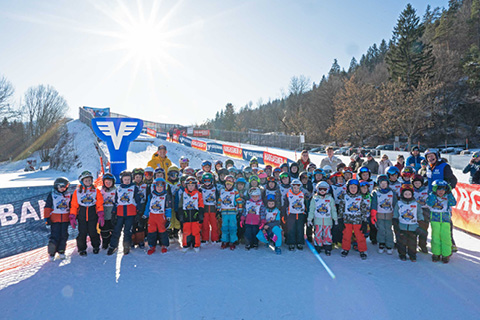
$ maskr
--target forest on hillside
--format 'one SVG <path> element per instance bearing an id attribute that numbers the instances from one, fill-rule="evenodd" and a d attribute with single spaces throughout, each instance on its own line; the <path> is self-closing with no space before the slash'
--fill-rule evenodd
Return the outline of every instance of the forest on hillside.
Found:
<path id="1" fill-rule="evenodd" d="M 206 128 L 236 131 L 260 130 L 264 132 L 282 132 L 286 134 L 296 134 L 305 133 L 306 143 L 321 144 L 334 142 L 338 144 L 373 145 L 392 141 L 396 135 L 409 144 L 420 143 L 427 145 L 464 143 L 467 138 L 473 143 L 480 135 L 480 0 L 450 0 L 447 8 L 428 8 L 422 16 L 409 4 L 402 11 L 393 30 L 391 39 L 372 45 L 358 62 L 354 57 L 347 69 L 341 67 L 335 59 L 328 74 L 323 76 L 320 81 L 311 83 L 308 77 L 302 75 L 292 77 L 286 94 L 281 98 L 253 107 L 252 102 L 242 107 L 236 107 L 229 103 L 212 119 L 208 119 L 202 126 Z"/>

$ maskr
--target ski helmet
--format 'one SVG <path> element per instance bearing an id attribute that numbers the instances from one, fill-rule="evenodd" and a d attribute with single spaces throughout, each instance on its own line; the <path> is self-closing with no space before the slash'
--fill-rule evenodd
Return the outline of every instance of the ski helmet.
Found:
<path id="1" fill-rule="evenodd" d="M 234 175 L 232 176 L 236 176 L 237 172 L 238 174 L 238 169 L 237 171 L 236 167 L 233 166 L 228 169 L 229 174 Z"/>
<path id="2" fill-rule="evenodd" d="M 238 178 L 236 181 L 237 185 L 238 183 L 242 183 L 246 185 L 247 184 L 247 180 L 246 182 L 245 178 L 241 177 L 242 178 Z"/>
<path id="3" fill-rule="evenodd" d="M 226 167 L 230 165 L 233 166 L 234 166 L 234 161 L 232 159 L 228 159 L 225 161 L 225 165 Z"/>
<path id="4" fill-rule="evenodd" d="M 179 176 L 180 172 L 179 168 L 173 165 L 169 167 L 167 171 L 167 175 L 172 178 L 175 179 Z"/>
<path id="5" fill-rule="evenodd" d="M 87 178 L 88 177 L 92 178 L 93 180 L 93 176 L 91 172 L 89 171 L 84 171 L 79 175 L 78 180 L 81 181 L 79 182 L 83 184 L 83 179 Z"/>
<path id="6" fill-rule="evenodd" d="M 263 171 L 265 170 L 258 170 L 258 171 L 257 173 L 259 178 L 262 179 L 267 178 L 267 174 Z"/>
<path id="7" fill-rule="evenodd" d="M 219 166 L 223 167 L 223 162 L 220 160 L 216 160 L 214 164 L 215 164 L 215 168 L 218 166 L 216 165 L 221 165 Z"/>
<path id="8" fill-rule="evenodd" d="M 150 175 L 154 176 L 153 175 L 154 173 L 154 169 L 151 167 L 149 166 L 144 169 L 144 174 L 145 176 Z"/>
<path id="9" fill-rule="evenodd" d="M 402 184 L 401 188 L 400 189 L 400 196 L 404 199 L 405 199 L 404 196 L 404 192 L 408 190 L 409 191 L 411 191 L 412 195 L 412 199 L 414 194 L 414 189 L 412 185 L 408 183 L 406 184 Z"/>
<path id="10" fill-rule="evenodd" d="M 301 187 L 302 185 L 301 181 L 299 179 L 295 179 L 291 182 L 291 186 L 296 186 L 294 185 L 299 186 Z"/>
<path id="11" fill-rule="evenodd" d="M 434 154 L 437 160 L 440 159 L 440 154 L 438 149 L 436 149 L 430 148 L 426 150 L 424 154 L 424 156 L 426 159 L 429 154 Z"/>
<path id="12" fill-rule="evenodd" d="M 105 180 L 112 180 L 113 184 L 115 184 L 116 180 L 115 176 L 112 174 L 108 172 L 103 175 L 102 179 L 103 183 Z"/>
<path id="13" fill-rule="evenodd" d="M 252 181 L 257 181 L 258 184 L 260 184 L 260 179 L 259 177 L 255 175 L 251 175 L 249 179 L 249 181 L 250 185 Z"/>
<path id="14" fill-rule="evenodd" d="M 226 176 L 229 175 L 229 171 L 227 169 L 223 168 L 219 170 L 218 173 L 219 176 L 223 174 L 224 175 Z"/>
<path id="15" fill-rule="evenodd" d="M 197 179 L 195 177 L 191 176 L 187 177 L 185 181 L 186 185 L 193 184 L 196 186 L 197 184 Z"/>
<path id="16" fill-rule="evenodd" d="M 61 187 L 63 187 L 68 188 L 70 184 L 68 179 L 65 177 L 59 177 L 55 179 L 54 184 L 54 189 L 57 190 Z"/>
<path id="17" fill-rule="evenodd" d="M 183 173 L 189 176 L 194 176 L 195 174 L 195 170 L 191 167 L 186 167 L 183 171 Z"/>
<path id="18" fill-rule="evenodd" d="M 284 162 L 286 163 L 282 163 L 280 166 L 280 168 L 283 172 L 284 167 L 285 168 L 289 169 L 288 163 Z"/>
<path id="19" fill-rule="evenodd" d="M 369 182 L 365 180 L 361 180 L 360 179 L 359 184 L 360 187 L 365 186 L 369 187 Z"/>
<path id="20" fill-rule="evenodd" d="M 250 163 L 249 161 L 250 166 L 253 164 L 257 164 L 258 166 L 258 161 L 257 156 L 256 158 L 255 156 L 251 158 Z"/>
<path id="21" fill-rule="evenodd" d="M 188 166 L 189 162 L 189 159 L 187 157 L 183 156 L 181 156 L 179 160 L 179 163 L 186 163 Z"/>
<path id="22" fill-rule="evenodd" d="M 204 160 L 201 165 L 202 169 L 204 166 L 210 166 L 211 168 L 212 164 L 210 161 L 206 160 Z"/>
<path id="23" fill-rule="evenodd" d="M 120 179 L 122 182 L 123 178 L 123 177 L 127 176 L 131 178 L 133 178 L 132 176 L 132 172 L 127 170 L 125 170 L 121 172 L 120 175 Z"/>
<path id="24" fill-rule="evenodd" d="M 424 182 L 424 177 L 418 174 L 415 174 L 412 179 L 412 183 L 417 182 L 415 181 L 420 181 L 422 184 L 423 186 Z"/>
<path id="25" fill-rule="evenodd" d="M 409 179 L 413 177 L 415 173 L 415 169 L 413 167 L 407 166 L 403 168 L 401 172 L 401 177 L 405 179 Z"/>
<path id="26" fill-rule="evenodd" d="M 391 166 L 387 168 L 386 173 L 389 179 L 392 175 L 396 175 L 395 174 L 399 176 L 400 174 L 400 172 L 398 168 L 394 166 Z"/>
<path id="27" fill-rule="evenodd" d="M 166 183 L 165 179 L 161 178 L 157 178 L 154 180 L 154 184 L 157 185 L 161 185 L 165 186 L 166 184 Z"/>
<path id="28" fill-rule="evenodd" d="M 368 173 L 368 178 L 369 180 L 371 176 L 371 172 L 369 168 L 364 166 L 365 167 L 362 167 L 360 168 L 358 174 L 359 172 L 359 177 L 361 178 L 362 173 Z"/>
<path id="29" fill-rule="evenodd" d="M 186 180 L 189 176 L 185 174 L 181 174 L 183 175 L 180 177 L 180 182 L 185 182 Z"/>
<path id="30" fill-rule="evenodd" d="M 351 179 L 347 181 L 347 191 L 348 189 L 351 185 L 357 185 L 359 188 L 360 184 L 359 181 L 356 179 Z"/>
<path id="31" fill-rule="evenodd" d="M 132 174 L 134 178 L 137 175 L 141 175 L 143 179 L 144 173 L 144 169 L 142 168 L 135 168 L 134 170 L 133 168 Z"/>
<path id="32" fill-rule="evenodd" d="M 388 176 L 384 174 L 381 174 L 377 176 L 376 183 L 379 187 L 381 185 L 379 184 L 383 181 L 386 181 L 388 184 Z"/>
<path id="33" fill-rule="evenodd" d="M 316 168 L 313 173 L 314 175 L 317 174 L 321 174 L 323 177 L 325 174 L 325 172 L 320 168 Z"/>
<path id="34" fill-rule="evenodd" d="M 159 167 L 157 167 L 154 171 L 155 174 L 159 173 L 163 173 L 164 176 L 165 174 L 165 170 L 163 168 Z"/>
<path id="35" fill-rule="evenodd" d="M 252 174 L 253 171 L 251 167 L 249 166 L 248 166 L 244 168 L 243 171 L 244 174 Z"/>
<path id="36" fill-rule="evenodd" d="M 448 191 L 448 190 L 450 187 L 448 183 L 444 180 L 434 180 L 432 184 L 432 190 L 435 194 L 438 190 L 443 190 Z"/>
<path id="37" fill-rule="evenodd" d="M 316 186 L 317 194 L 321 188 L 322 189 L 323 189 L 327 191 L 329 190 L 330 186 L 326 181 L 323 181 L 319 182 Z"/>
<path id="38" fill-rule="evenodd" d="M 307 171 L 309 171 L 311 169 L 316 169 L 317 168 L 315 164 L 314 163 L 310 163 L 307 167 Z"/>
<path id="39" fill-rule="evenodd" d="M 207 182 L 213 183 L 214 182 L 214 178 L 212 173 L 208 172 L 207 172 L 202 175 L 202 183 L 206 183 Z"/>
<path id="40" fill-rule="evenodd" d="M 269 202 L 274 202 L 276 201 L 275 196 L 274 194 L 268 194 L 266 197 L 266 201 Z"/>
<path id="41" fill-rule="evenodd" d="M 273 174 L 277 173 L 281 174 L 282 172 L 282 171 L 280 167 L 275 167 L 273 170 Z"/>
<path id="42" fill-rule="evenodd" d="M 235 178 L 231 175 L 227 175 L 225 178 L 225 183 L 227 182 L 231 182 L 233 185 L 235 182 Z"/>
<path id="43" fill-rule="evenodd" d="M 281 181 L 282 180 L 285 178 L 289 178 L 289 174 L 286 172 L 282 172 L 279 177 Z"/>

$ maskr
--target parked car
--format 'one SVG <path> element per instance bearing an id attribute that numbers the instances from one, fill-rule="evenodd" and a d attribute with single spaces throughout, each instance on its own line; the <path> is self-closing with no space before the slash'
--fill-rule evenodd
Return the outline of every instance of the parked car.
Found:
<path id="1" fill-rule="evenodd" d="M 390 144 L 386 145 L 379 145 L 374 149 L 379 150 L 388 150 L 392 151 L 394 150 L 394 146 Z"/>
<path id="2" fill-rule="evenodd" d="M 325 153 L 325 148 L 323 147 L 316 147 L 311 149 L 310 148 L 309 152 L 318 153 Z"/>
<path id="3" fill-rule="evenodd" d="M 449 148 L 445 148 L 441 150 L 441 153 L 446 154 L 460 154 L 463 150 L 462 148 L 448 147 Z"/>

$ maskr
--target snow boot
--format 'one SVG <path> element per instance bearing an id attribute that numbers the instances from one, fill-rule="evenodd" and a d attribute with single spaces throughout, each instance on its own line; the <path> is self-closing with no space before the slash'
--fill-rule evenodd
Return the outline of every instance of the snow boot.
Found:
<path id="1" fill-rule="evenodd" d="M 87 256 L 87 252 L 84 250 L 83 250 L 79 252 L 79 255 L 82 256 Z"/>
<path id="2" fill-rule="evenodd" d="M 48 261 L 51 262 L 53 262 L 55 259 L 55 255 L 49 255 L 48 257 Z"/>
<path id="3" fill-rule="evenodd" d="M 145 245 L 144 241 L 143 241 L 139 243 L 139 247 L 140 249 L 144 249 Z"/>
<path id="4" fill-rule="evenodd" d="M 152 255 L 156 250 L 156 247 L 150 247 L 148 251 L 147 252 L 148 255 Z"/>
<path id="5" fill-rule="evenodd" d="M 420 247 L 419 245 L 420 251 L 421 252 L 427 254 L 428 254 L 428 250 L 426 246 L 421 245 Z"/>
<path id="6" fill-rule="evenodd" d="M 297 249 L 299 250 L 303 250 L 303 245 L 301 244 L 297 244 Z"/>
<path id="7" fill-rule="evenodd" d="M 348 255 L 349 251 L 348 250 L 344 250 L 341 252 L 341 256 L 344 257 L 346 257 Z"/>
<path id="8" fill-rule="evenodd" d="M 315 250 L 319 253 L 321 252 L 321 246 L 315 246 Z"/>
<path id="9" fill-rule="evenodd" d="M 99 248 L 94 248 L 93 251 L 94 254 L 98 254 L 100 250 Z"/>
<path id="10" fill-rule="evenodd" d="M 454 243 L 452 246 L 452 252 L 458 252 L 458 249 L 456 245 Z"/>
<path id="11" fill-rule="evenodd" d="M 409 256 L 410 261 L 412 262 L 416 262 L 417 260 L 416 261 L 416 256 Z"/>
<path id="12" fill-rule="evenodd" d="M 131 246 L 129 242 L 124 242 L 123 245 L 124 251 L 124 255 L 126 255 L 130 253 L 130 248 Z"/>
<path id="13" fill-rule="evenodd" d="M 62 260 L 66 259 L 66 255 L 63 253 L 59 253 L 59 258 Z"/>
<path id="14" fill-rule="evenodd" d="M 162 245 L 161 252 L 162 253 L 166 253 L 168 251 L 167 247 L 163 246 Z"/>
<path id="15" fill-rule="evenodd" d="M 117 250 L 117 248 L 109 247 L 108 252 L 107 250 L 107 255 L 109 255 L 109 256 L 114 254 Z"/>
<path id="16" fill-rule="evenodd" d="M 442 257 L 442 262 L 445 264 L 449 263 L 449 262 L 450 257 L 449 256 L 446 256 Z"/>
<path id="17" fill-rule="evenodd" d="M 278 255 L 282 254 L 281 253 L 281 248 L 279 247 L 275 247 L 275 253 Z"/>
<path id="18" fill-rule="evenodd" d="M 254 249 L 258 249 L 258 244 L 253 244 L 251 247 Z"/>
<path id="19" fill-rule="evenodd" d="M 360 256 L 362 260 L 366 260 L 367 258 L 367 254 L 364 252 L 360 252 Z"/>
<path id="20" fill-rule="evenodd" d="M 194 247 L 194 251 L 197 253 L 200 251 L 200 247 Z"/>
<path id="21" fill-rule="evenodd" d="M 222 242 L 221 249 L 225 249 L 229 246 L 228 243 L 224 242 Z"/>
<path id="22" fill-rule="evenodd" d="M 387 253 L 388 255 L 392 255 L 393 253 L 393 249 L 392 248 L 388 248 L 387 246 L 386 250 L 387 248 Z"/>
<path id="23" fill-rule="evenodd" d="M 377 240 L 371 240 L 371 244 L 374 245 L 378 244 L 377 243 Z"/>
<path id="24" fill-rule="evenodd" d="M 295 249 L 295 245 L 289 245 L 288 249 L 290 250 L 288 251 L 294 251 Z"/>
<path id="25" fill-rule="evenodd" d="M 236 246 L 235 243 L 231 243 L 230 246 L 230 250 L 233 250 L 231 251 L 235 250 Z"/>
<path id="26" fill-rule="evenodd" d="M 331 250 L 325 250 L 325 255 L 327 256 L 331 256 Z"/>
<path id="27" fill-rule="evenodd" d="M 245 245 L 245 248 L 248 252 L 251 248 L 251 246 L 249 245 Z"/>
<path id="28" fill-rule="evenodd" d="M 406 256 L 402 254 L 403 255 L 399 255 L 400 260 L 402 261 L 406 261 L 407 259 L 407 257 Z"/>
<path id="29" fill-rule="evenodd" d="M 378 253 L 380 253 L 380 254 L 385 252 L 385 245 L 382 243 L 379 244 Z"/>
<path id="30" fill-rule="evenodd" d="M 432 262 L 439 262 L 440 260 L 440 256 L 438 255 L 432 255 Z"/>
<path id="31" fill-rule="evenodd" d="M 108 249 L 108 245 L 109 245 L 107 242 L 103 241 L 102 245 L 102 249 L 107 250 Z"/>
<path id="32" fill-rule="evenodd" d="M 55 243 L 49 242 L 47 247 L 47 251 L 50 256 L 55 256 L 56 250 L 56 245 L 54 244 Z"/>

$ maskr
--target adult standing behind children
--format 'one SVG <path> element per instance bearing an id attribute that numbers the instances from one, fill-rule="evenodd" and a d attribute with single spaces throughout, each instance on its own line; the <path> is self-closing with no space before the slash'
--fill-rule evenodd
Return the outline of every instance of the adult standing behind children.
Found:
<path id="1" fill-rule="evenodd" d="M 472 157 L 467 165 L 463 170 L 464 175 L 465 174 L 470 173 L 470 179 L 469 179 L 471 184 L 480 184 L 480 182 L 478 178 L 478 173 L 480 169 L 480 152 L 477 151 L 472 154 Z"/>
<path id="2" fill-rule="evenodd" d="M 421 167 L 421 161 L 425 159 L 421 156 L 420 155 L 420 151 L 418 146 L 414 146 L 411 150 L 411 155 L 407 158 L 406 162 L 406 166 L 410 166 L 414 168 L 417 173 Z"/>
<path id="3" fill-rule="evenodd" d="M 334 151 L 332 146 L 328 146 L 326 149 L 327 155 L 328 156 L 323 159 L 322 160 L 320 166 L 322 168 L 327 165 L 328 165 L 332 168 L 337 168 L 337 165 L 343 162 L 338 158 L 339 157 L 334 156 Z"/>
<path id="4" fill-rule="evenodd" d="M 389 159 L 387 154 L 383 154 L 379 163 L 378 172 L 379 175 L 384 174 L 386 174 L 386 169 L 391 166 L 393 166 L 393 164 Z"/>
<path id="5" fill-rule="evenodd" d="M 366 167 L 370 170 L 371 174 L 378 174 L 379 166 L 378 162 L 374 159 L 371 153 L 370 152 L 366 154 L 367 160 L 368 161 L 363 162 L 362 166 L 365 167 Z"/>
<path id="6" fill-rule="evenodd" d="M 307 171 L 307 168 L 311 161 L 309 157 L 309 153 L 307 150 L 303 150 L 301 153 L 301 157 L 297 162 L 297 163 L 299 167 L 299 172 Z"/>
<path id="7" fill-rule="evenodd" d="M 162 144 L 158 148 L 157 152 L 156 152 L 152 155 L 152 159 L 149 161 L 147 166 L 151 167 L 155 169 L 159 167 L 163 168 L 167 173 L 168 169 L 172 164 L 171 160 L 166 156 L 167 152 L 167 150 L 166 146 Z"/>

